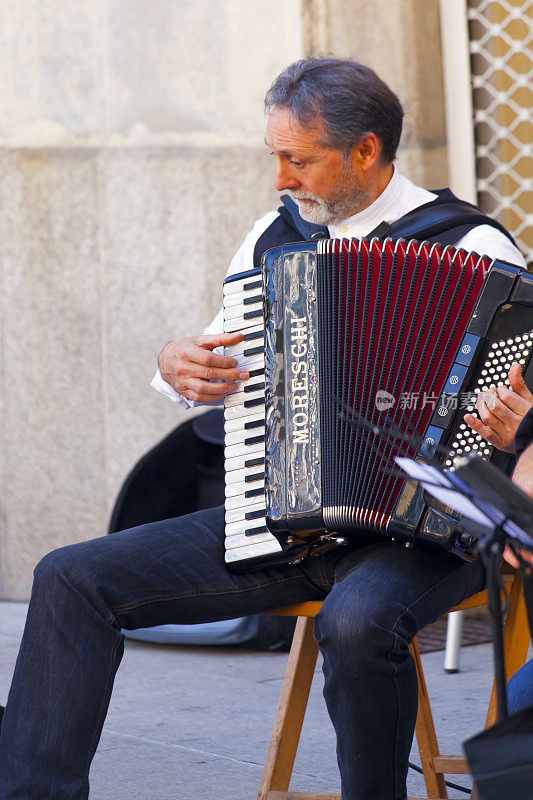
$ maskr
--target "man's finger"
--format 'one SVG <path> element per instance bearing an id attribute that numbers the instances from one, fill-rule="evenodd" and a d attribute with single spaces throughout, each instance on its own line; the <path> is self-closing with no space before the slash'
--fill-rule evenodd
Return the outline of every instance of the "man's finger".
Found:
<path id="1" fill-rule="evenodd" d="M 518 415 L 522 418 L 529 408 L 529 403 L 519 394 L 515 391 L 503 386 L 497 388 L 498 396 L 503 404 L 504 407 L 513 414 Z M 499 416 L 501 416 L 501 412 L 494 411 Z"/>
<path id="2" fill-rule="evenodd" d="M 187 380 L 187 387 L 184 392 L 191 391 L 199 398 L 211 400 L 224 397 L 229 393 L 236 390 L 238 386 L 237 382 L 231 381 L 212 383 L 198 378 L 192 377 Z"/>
<path id="3" fill-rule="evenodd" d="M 510 368 L 508 376 L 509 383 L 512 389 L 525 400 L 533 404 L 533 394 L 529 389 L 524 381 L 520 364 L 514 362 Z"/>
<path id="4" fill-rule="evenodd" d="M 238 368 L 238 362 L 236 358 L 213 352 L 209 349 L 205 349 L 195 344 L 190 343 L 184 349 L 182 355 L 183 360 L 191 364 L 197 364 L 204 368 L 225 369 L 233 369 Z"/>
<path id="5" fill-rule="evenodd" d="M 519 567 L 519 563 L 517 558 L 514 553 L 509 547 L 505 547 L 503 555 L 504 558 L 513 568 L 518 569 Z"/>
<path id="6" fill-rule="evenodd" d="M 481 392 L 477 395 L 476 402 L 476 407 L 479 413 L 483 408 L 484 409 L 492 410 L 499 401 L 495 385 L 491 387 Z"/>
<path id="7" fill-rule="evenodd" d="M 215 380 L 218 381 L 245 381 L 249 379 L 249 372 L 243 369 L 237 368 L 231 368 L 211 366 L 207 366 L 193 361 L 189 361 L 185 375 L 187 377 L 195 378 L 207 381 Z"/>
<path id="8" fill-rule="evenodd" d="M 225 355 L 221 353 L 213 352 L 211 349 L 202 347 L 190 341 L 183 351 L 182 355 L 186 361 L 198 364 L 204 367 L 212 368 L 229 369 L 235 368 L 239 369 L 238 364 L 238 359 L 234 357 Z"/>
<path id="9" fill-rule="evenodd" d="M 195 338 L 196 344 L 201 347 L 209 347 L 207 348 L 224 346 L 226 347 L 234 345 L 243 340 L 243 334 L 238 332 L 234 332 L 232 333 L 223 333 L 211 335 L 207 334 L 203 334 Z"/>
<path id="10" fill-rule="evenodd" d="M 485 398 L 479 397 L 477 404 L 477 409 L 483 423 L 492 429 L 501 427 L 501 420 L 493 412 L 493 404 L 489 405 L 489 401 L 485 400 Z"/>
<path id="11" fill-rule="evenodd" d="M 500 439 L 498 435 L 493 430 L 472 414 L 466 414 L 464 417 L 464 421 L 477 433 L 485 439 L 491 444 L 498 446 Z"/>

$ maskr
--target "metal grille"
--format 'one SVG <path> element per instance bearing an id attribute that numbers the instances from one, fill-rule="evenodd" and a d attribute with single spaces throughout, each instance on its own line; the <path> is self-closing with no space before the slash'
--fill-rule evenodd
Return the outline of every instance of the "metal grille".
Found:
<path id="1" fill-rule="evenodd" d="M 478 202 L 482 209 L 505 225 L 514 235 L 528 262 L 533 262 L 533 65 L 533 0 L 468 0 L 468 14 L 473 94 Z"/>
<path id="2" fill-rule="evenodd" d="M 523 368 L 533 347 L 533 329 L 532 331 L 503 340 L 493 342 L 487 355 L 474 389 L 473 394 L 488 390 L 492 386 L 506 384 L 509 370 L 513 362 L 517 362 Z M 493 449 L 484 439 L 463 422 L 459 427 L 450 449 L 453 455 L 445 461 L 445 467 L 452 467 L 454 456 L 472 453 L 473 451 L 485 458 L 489 457 Z M 475 410 L 473 405 L 467 409 L 471 413 Z"/>

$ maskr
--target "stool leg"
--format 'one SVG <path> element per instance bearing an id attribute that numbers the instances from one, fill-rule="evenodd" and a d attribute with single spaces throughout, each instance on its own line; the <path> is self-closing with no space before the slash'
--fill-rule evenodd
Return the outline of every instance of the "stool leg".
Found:
<path id="1" fill-rule="evenodd" d="M 435 771 L 434 760 L 439 754 L 437 739 L 424 675 L 416 639 L 410 644 L 410 651 L 415 663 L 418 683 L 418 712 L 415 730 L 428 797 L 437 798 L 448 798 L 443 775 Z"/>
<path id="2" fill-rule="evenodd" d="M 449 613 L 447 621 L 447 633 L 445 654 L 444 671 L 451 673 L 455 673 L 459 671 L 459 661 L 464 611 L 457 611 Z"/>
<path id="3" fill-rule="evenodd" d="M 507 680 L 525 663 L 530 637 L 525 604 L 522 597 L 522 581 L 519 573 L 517 571 L 511 589 L 507 614 L 505 622 L 503 638 L 506 676 Z M 496 707 L 496 690 L 494 684 L 484 727 L 488 727 L 495 723 L 497 714 Z"/>
<path id="4" fill-rule="evenodd" d="M 299 617 L 297 623 L 287 665 L 278 708 L 258 794 L 258 800 L 266 800 L 269 790 L 284 791 L 288 789 L 293 767 L 318 653 L 318 647 L 313 636 L 313 618 Z"/>

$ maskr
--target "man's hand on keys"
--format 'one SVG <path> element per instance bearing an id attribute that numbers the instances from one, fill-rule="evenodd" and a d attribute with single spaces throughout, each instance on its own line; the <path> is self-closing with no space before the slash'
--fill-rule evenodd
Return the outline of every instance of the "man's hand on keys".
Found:
<path id="1" fill-rule="evenodd" d="M 202 403 L 220 400 L 237 389 L 237 382 L 248 380 L 249 372 L 239 369 L 237 359 L 212 352 L 216 348 L 222 346 L 228 347 L 236 344 L 244 338 L 240 332 L 212 335 L 201 335 L 169 342 L 160 353 L 158 361 L 162 378 L 187 399 Z"/>
<path id="2" fill-rule="evenodd" d="M 522 419 L 533 404 L 533 395 L 524 382 L 519 363 L 513 363 L 509 371 L 508 378 L 510 388 L 503 386 L 494 386 L 478 395 L 476 404 L 481 420 L 471 414 L 466 414 L 464 418 L 468 425 L 490 443 L 499 449 L 509 452 L 514 452 L 514 437 Z"/>

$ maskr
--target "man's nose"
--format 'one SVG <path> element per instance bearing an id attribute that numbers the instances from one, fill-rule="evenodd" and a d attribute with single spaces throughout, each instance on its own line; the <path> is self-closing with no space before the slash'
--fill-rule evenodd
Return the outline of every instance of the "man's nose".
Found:
<path id="1" fill-rule="evenodd" d="M 281 191 L 285 189 L 297 189 L 301 186 L 300 182 L 288 163 L 281 159 L 279 159 L 274 183 L 274 187 L 277 191 Z"/>

